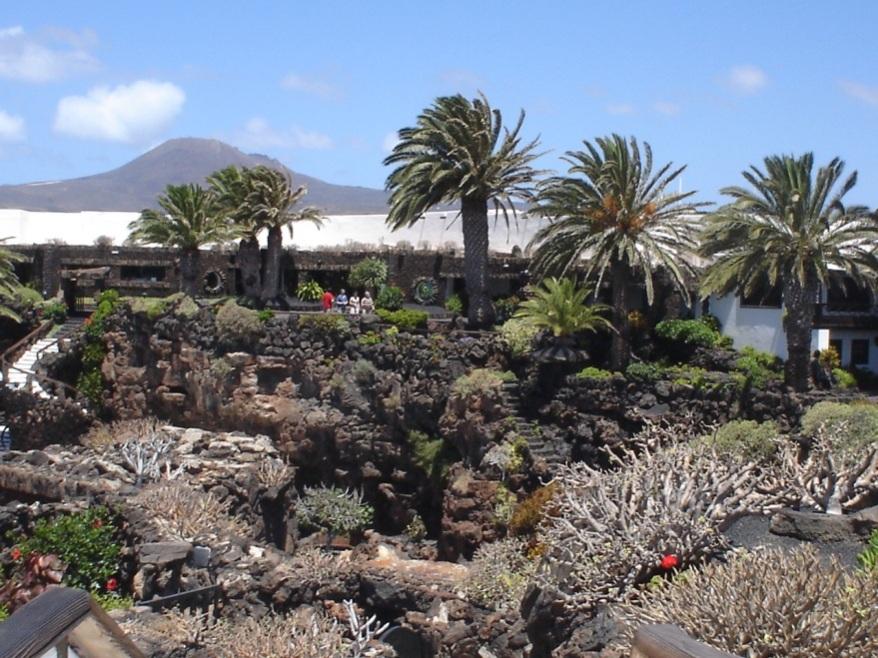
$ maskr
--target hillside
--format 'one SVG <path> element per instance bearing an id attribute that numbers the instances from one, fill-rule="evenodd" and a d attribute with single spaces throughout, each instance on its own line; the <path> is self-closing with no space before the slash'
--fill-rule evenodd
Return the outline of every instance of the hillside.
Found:
<path id="1" fill-rule="evenodd" d="M 136 211 L 155 206 L 156 198 L 168 184 L 203 182 L 209 174 L 228 165 L 249 166 L 264 165 L 289 171 L 280 161 L 256 154 L 246 154 L 234 147 L 217 140 L 194 138 L 171 139 L 119 168 L 101 174 L 58 182 L 15 185 L 0 185 L 0 207 L 37 211 L 63 212 L 94 211 Z M 336 185 L 299 173 L 292 172 L 295 183 L 307 185 L 309 192 L 305 203 L 319 207 L 329 214 L 357 214 L 386 212 L 386 193 L 381 190 L 362 187 Z"/>

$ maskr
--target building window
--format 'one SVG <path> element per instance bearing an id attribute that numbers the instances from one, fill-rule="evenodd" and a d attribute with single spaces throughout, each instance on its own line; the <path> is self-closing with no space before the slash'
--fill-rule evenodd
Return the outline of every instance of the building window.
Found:
<path id="1" fill-rule="evenodd" d="M 852 366 L 866 366 L 869 362 L 869 339 L 853 339 L 851 342 L 851 360 L 850 362 Z"/>
<path id="2" fill-rule="evenodd" d="M 120 278 L 124 280 L 149 281 L 164 281 L 167 268 L 159 266 L 145 266 L 123 265 L 120 269 Z"/>
<path id="3" fill-rule="evenodd" d="M 749 294 L 745 294 L 741 296 L 741 306 L 746 307 L 775 308 L 781 308 L 782 300 L 782 295 L 780 286 L 770 287 L 767 280 L 765 283 L 757 287 Z"/>
<path id="4" fill-rule="evenodd" d="M 866 312 L 872 307 L 872 297 L 868 288 L 860 286 L 851 278 L 846 277 L 842 279 L 835 279 L 828 288 L 826 306 L 829 311 L 842 312 Z"/>

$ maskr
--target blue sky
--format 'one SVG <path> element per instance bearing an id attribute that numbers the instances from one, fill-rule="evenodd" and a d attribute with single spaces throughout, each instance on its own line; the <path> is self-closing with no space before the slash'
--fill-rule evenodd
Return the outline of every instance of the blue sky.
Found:
<path id="1" fill-rule="evenodd" d="M 657 160 L 688 164 L 683 184 L 707 200 L 719 200 L 718 188 L 739 182 L 741 169 L 770 153 L 814 151 L 820 163 L 838 154 L 860 172 L 860 183 L 848 199 L 878 206 L 878 56 L 874 43 L 878 3 L 865 1 L 655 2 L 465 1 L 422 2 L 383 0 L 368 2 L 194 1 L 108 2 L 68 1 L 6 2 L 0 14 L 0 184 L 61 179 L 99 172 L 120 165 L 171 136 L 217 137 L 247 151 L 272 154 L 296 170 L 333 182 L 381 187 L 387 172 L 381 162 L 397 128 L 408 125 L 437 94 L 484 91 L 512 122 L 521 107 L 527 111 L 524 134 L 543 138 L 545 168 L 560 168 L 559 156 L 585 139 L 615 131 L 651 142 Z"/>

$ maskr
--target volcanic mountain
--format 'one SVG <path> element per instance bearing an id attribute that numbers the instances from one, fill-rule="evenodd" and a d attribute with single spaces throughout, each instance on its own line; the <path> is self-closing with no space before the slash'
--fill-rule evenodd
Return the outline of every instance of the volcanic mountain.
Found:
<path id="1" fill-rule="evenodd" d="M 258 154 L 247 154 L 232 146 L 217 140 L 196 138 L 179 138 L 167 141 L 119 168 L 100 174 L 62 181 L 15 185 L 0 185 L 0 207 L 37 211 L 64 212 L 93 211 L 125 211 L 138 212 L 145 208 L 156 207 L 156 199 L 167 185 L 195 182 L 203 184 L 208 174 L 230 165 L 249 167 L 263 165 L 289 172 L 295 185 L 306 185 L 309 191 L 303 203 L 319 207 L 327 214 L 366 214 L 387 212 L 387 194 L 382 190 L 352 186 L 336 185 L 299 173 L 294 173 L 277 160 Z"/>

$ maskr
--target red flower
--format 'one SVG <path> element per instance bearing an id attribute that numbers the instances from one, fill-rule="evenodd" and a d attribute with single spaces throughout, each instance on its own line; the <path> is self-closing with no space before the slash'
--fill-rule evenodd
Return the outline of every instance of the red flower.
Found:
<path id="1" fill-rule="evenodd" d="M 679 560 L 677 556 L 673 554 L 667 554 L 662 556 L 660 563 L 661 568 L 667 571 L 676 568 L 679 564 Z"/>
<path id="2" fill-rule="evenodd" d="M 21 550 L 17 547 L 13 547 L 11 551 L 11 556 L 12 560 L 16 561 L 20 559 L 22 555 Z"/>
<path id="3" fill-rule="evenodd" d="M 119 586 L 118 582 L 116 578 L 109 578 L 105 584 L 105 587 L 107 590 L 112 592 L 117 590 Z"/>
<path id="4" fill-rule="evenodd" d="M 97 518 L 93 520 L 92 525 L 93 528 L 98 529 L 102 527 L 103 523 L 101 519 Z"/>

